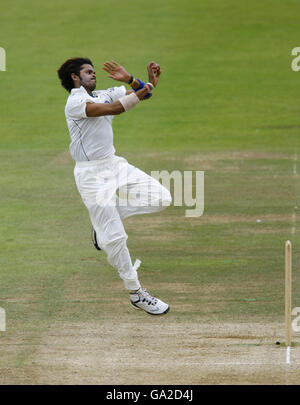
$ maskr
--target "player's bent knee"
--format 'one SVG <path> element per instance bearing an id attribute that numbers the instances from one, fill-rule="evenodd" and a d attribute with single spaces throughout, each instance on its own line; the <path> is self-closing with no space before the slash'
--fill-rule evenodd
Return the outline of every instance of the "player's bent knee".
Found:
<path id="1" fill-rule="evenodd" d="M 123 235 L 121 235 L 115 238 L 111 238 L 108 236 L 107 236 L 105 241 L 102 245 L 104 250 L 107 250 L 112 252 L 121 249 L 124 245 L 124 244 L 126 245 L 127 238 L 128 238 L 127 234 Z"/>

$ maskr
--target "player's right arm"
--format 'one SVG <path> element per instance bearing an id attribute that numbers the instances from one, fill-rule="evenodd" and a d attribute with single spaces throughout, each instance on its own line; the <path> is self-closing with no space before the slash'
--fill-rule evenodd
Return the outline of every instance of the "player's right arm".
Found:
<path id="1" fill-rule="evenodd" d="M 87 102 L 86 105 L 86 115 L 89 117 L 95 117 L 109 115 L 118 115 L 126 111 L 123 105 L 120 101 L 116 101 L 110 104 L 104 103 L 99 103 Z M 141 100 L 148 94 L 149 90 L 146 86 L 145 87 L 139 90 L 135 93 L 139 100 Z M 124 97 L 130 97 L 131 95 L 127 96 Z"/>

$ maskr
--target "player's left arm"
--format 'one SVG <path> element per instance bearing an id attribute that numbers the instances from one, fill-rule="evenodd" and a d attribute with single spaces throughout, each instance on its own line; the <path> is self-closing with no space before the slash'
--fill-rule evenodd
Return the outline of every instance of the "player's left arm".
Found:
<path id="1" fill-rule="evenodd" d="M 102 69 L 109 73 L 108 77 L 112 78 L 115 80 L 123 82 L 129 84 L 133 90 L 127 90 L 125 95 L 130 95 L 134 90 L 135 92 L 145 86 L 145 83 L 144 83 L 138 79 L 136 79 L 126 71 L 126 69 L 115 61 L 105 62 Z M 156 87 L 161 71 L 160 66 L 156 63 L 152 61 L 148 64 L 147 68 L 148 74 L 148 83 L 150 83 L 151 87 Z M 148 93 L 145 98 L 149 98 L 151 95 L 151 93 Z"/>
<path id="2" fill-rule="evenodd" d="M 127 84 L 129 84 L 132 77 L 126 70 L 126 69 L 115 61 L 110 61 L 112 62 L 105 62 L 102 68 L 104 70 L 108 73 L 110 74 L 107 76 L 115 80 L 123 82 Z M 128 95 L 134 92 L 134 90 L 126 90 L 126 95 Z"/>
<path id="3" fill-rule="evenodd" d="M 131 76 L 126 70 L 126 69 L 115 61 L 110 61 L 112 62 L 105 62 L 102 68 L 104 70 L 110 74 L 107 76 L 115 80 L 127 83 L 130 81 Z"/>

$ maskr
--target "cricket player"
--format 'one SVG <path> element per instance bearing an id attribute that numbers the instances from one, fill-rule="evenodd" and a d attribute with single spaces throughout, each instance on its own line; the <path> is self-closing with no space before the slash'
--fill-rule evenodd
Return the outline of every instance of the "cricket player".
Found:
<path id="1" fill-rule="evenodd" d="M 71 139 L 70 148 L 70 153 L 75 162 L 74 174 L 76 185 L 84 203 L 87 207 L 92 225 L 92 234 L 95 247 L 99 250 L 105 251 L 109 263 L 117 269 L 126 289 L 129 290 L 130 304 L 136 309 L 140 309 L 152 315 L 159 315 L 167 313 L 169 309 L 169 305 L 158 299 L 151 296 L 141 285 L 138 278 L 137 269 L 141 262 L 137 260 L 132 264 L 130 254 L 126 244 L 127 236 L 123 224 L 124 219 L 133 215 L 157 212 L 170 205 L 172 201 L 170 192 L 155 179 L 127 162 L 124 158 L 116 155 L 113 143 L 112 123 L 114 116 L 128 111 L 132 109 L 143 100 L 148 99 L 152 96 L 152 92 L 158 83 L 161 72 L 159 65 L 153 61 L 147 66 L 148 78 L 147 84 L 135 78 L 116 62 L 105 62 L 102 68 L 109 73 L 108 77 L 127 84 L 132 88 L 127 91 L 124 85 L 103 90 L 96 90 L 96 74 L 92 61 L 87 58 L 73 58 L 67 60 L 58 70 L 58 75 L 62 85 L 70 94 L 67 100 L 65 108 L 65 115 Z"/>

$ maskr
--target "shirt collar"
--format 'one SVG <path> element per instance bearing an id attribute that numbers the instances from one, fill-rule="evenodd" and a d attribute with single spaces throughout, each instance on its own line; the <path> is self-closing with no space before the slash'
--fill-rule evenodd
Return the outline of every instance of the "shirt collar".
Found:
<path id="1" fill-rule="evenodd" d="M 72 94 L 80 92 L 85 92 L 87 93 L 86 89 L 82 86 L 79 87 L 81 88 L 73 88 L 71 91 Z"/>
<path id="2" fill-rule="evenodd" d="M 88 93 L 84 87 L 82 86 L 79 87 L 81 88 L 74 88 L 71 90 L 71 94 L 75 94 L 81 92 L 83 92 L 87 94 L 91 97 L 93 98 L 97 98 L 97 95 L 95 91 L 94 91 L 90 94 L 88 94 Z"/>

